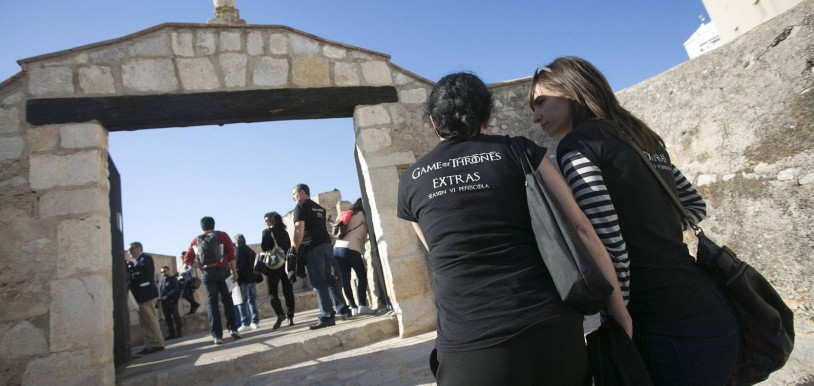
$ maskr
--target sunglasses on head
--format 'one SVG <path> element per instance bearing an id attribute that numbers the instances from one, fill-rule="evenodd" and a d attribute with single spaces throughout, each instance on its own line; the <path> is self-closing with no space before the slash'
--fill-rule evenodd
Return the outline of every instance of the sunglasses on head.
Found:
<path id="1" fill-rule="evenodd" d="M 551 69 L 549 67 L 542 65 L 538 65 L 535 71 L 533 76 L 536 77 L 537 77 L 540 72 L 544 71 L 550 73 L 551 73 Z"/>

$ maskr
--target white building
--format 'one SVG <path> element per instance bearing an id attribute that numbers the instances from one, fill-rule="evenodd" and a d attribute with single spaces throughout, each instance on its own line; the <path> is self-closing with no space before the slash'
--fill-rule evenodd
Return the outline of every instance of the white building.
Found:
<path id="1" fill-rule="evenodd" d="M 713 22 L 703 23 L 699 27 L 683 45 L 690 59 L 694 58 L 706 52 L 713 50 L 723 44 Z"/>

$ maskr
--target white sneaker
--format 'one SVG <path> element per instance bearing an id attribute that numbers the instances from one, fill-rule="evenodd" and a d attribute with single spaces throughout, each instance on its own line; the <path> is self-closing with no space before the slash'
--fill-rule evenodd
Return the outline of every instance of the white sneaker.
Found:
<path id="1" fill-rule="evenodd" d="M 251 323 L 249 327 L 250 327 L 251 330 L 256 330 L 258 327 L 256 323 Z"/>
<path id="2" fill-rule="evenodd" d="M 216 345 L 220 345 L 223 344 L 223 340 L 219 338 L 215 338 L 214 340 L 214 344 Z"/>
<path id="3" fill-rule="evenodd" d="M 359 308 L 353 307 L 352 309 L 351 307 L 352 316 L 356 316 L 359 315 Z"/>
<path id="4" fill-rule="evenodd" d="M 376 313 L 375 311 L 371 309 L 366 306 L 360 306 L 358 309 L 358 315 L 375 315 Z"/>
<path id="5" fill-rule="evenodd" d="M 250 326 L 242 325 L 244 326 L 239 327 L 237 331 L 239 332 L 243 332 L 249 330 L 250 328 Z"/>

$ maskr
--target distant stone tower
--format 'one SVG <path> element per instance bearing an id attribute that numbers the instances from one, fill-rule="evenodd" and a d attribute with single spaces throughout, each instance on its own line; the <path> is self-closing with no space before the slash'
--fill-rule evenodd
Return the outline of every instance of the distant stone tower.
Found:
<path id="1" fill-rule="evenodd" d="M 208 20 L 208 24 L 215 25 L 244 25 L 246 24 L 245 20 L 241 19 L 238 11 L 236 7 L 236 0 L 213 0 L 214 6 L 214 17 Z"/>

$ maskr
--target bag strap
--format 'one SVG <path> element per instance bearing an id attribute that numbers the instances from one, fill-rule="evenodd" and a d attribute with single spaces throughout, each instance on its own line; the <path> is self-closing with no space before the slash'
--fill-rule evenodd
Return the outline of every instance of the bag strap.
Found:
<path id="1" fill-rule="evenodd" d="M 512 137 L 510 140 L 510 148 L 515 155 L 515 157 L 519 158 L 524 174 L 532 173 L 536 170 L 531 163 L 527 153 L 523 150 L 520 142 L 518 137 Z M 519 149 L 521 154 L 523 154 L 523 158 L 520 158 L 517 153 Z M 529 171 L 527 173 L 526 168 L 528 166 Z M 522 161 L 525 160 L 525 163 Z"/>
<path id="2" fill-rule="evenodd" d="M 693 218 L 687 214 L 683 206 L 673 190 L 669 187 L 660 174 L 645 155 L 643 150 L 634 142 L 632 140 L 628 134 L 622 131 L 619 131 L 619 138 L 626 144 L 633 149 L 650 171 L 670 198 L 673 205 L 683 220 L 687 222 L 693 230 L 696 235 L 703 234 L 703 231 Z"/>

